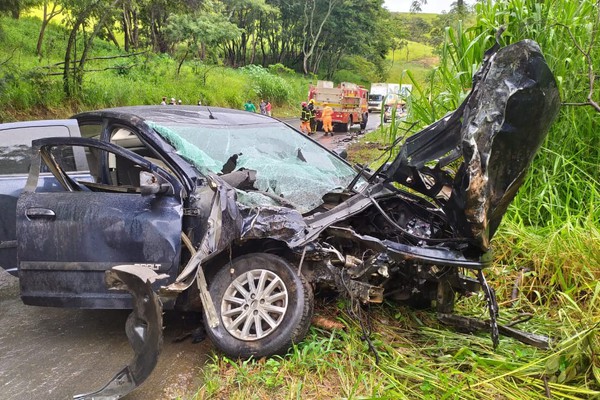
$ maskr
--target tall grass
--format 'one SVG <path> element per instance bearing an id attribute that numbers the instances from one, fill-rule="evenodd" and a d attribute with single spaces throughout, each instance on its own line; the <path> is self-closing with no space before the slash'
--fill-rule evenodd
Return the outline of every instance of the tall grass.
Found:
<path id="1" fill-rule="evenodd" d="M 516 400 L 558 398 L 568 399 L 593 398 L 600 396 L 600 365 L 593 362 L 600 347 L 598 335 L 600 328 L 597 323 L 580 330 L 579 319 L 589 310 L 583 310 L 566 295 L 561 301 L 561 315 L 544 315 L 549 321 L 543 326 L 532 324 L 525 328 L 550 335 L 562 325 L 567 325 L 569 334 L 556 340 L 553 351 L 543 351 L 502 338 L 499 349 L 493 350 L 488 336 L 464 335 L 439 326 L 431 314 L 426 312 L 417 312 L 400 307 L 377 307 L 372 314 L 373 333 L 372 340 L 379 356 L 379 363 L 362 338 L 361 328 L 348 316 L 337 309 L 337 318 L 344 323 L 346 329 L 329 331 L 313 327 L 306 340 L 296 346 L 284 357 L 247 361 L 233 360 L 215 356 L 204 372 L 204 383 L 192 399 L 332 399 L 480 399 L 485 397 Z M 473 312 L 473 303 L 482 302 L 477 297 L 461 304 L 462 312 Z M 335 318 L 336 311 L 330 307 L 319 311 L 330 314 L 330 318 Z M 595 295 L 600 301 L 600 284 L 596 284 Z M 519 315 L 515 310 L 507 318 Z"/>
<path id="2" fill-rule="evenodd" d="M 411 348 L 394 347 L 401 354 L 387 353 L 395 361 L 379 365 L 389 383 L 386 396 L 396 398 L 479 398 L 485 397 L 514 399 L 535 398 L 600 398 L 600 184 L 600 133 L 597 127 L 600 116 L 592 107 L 565 104 L 535 160 L 526 181 L 509 209 L 493 242 L 497 262 L 487 272 L 490 283 L 496 290 L 500 306 L 500 318 L 504 323 L 523 313 L 532 313 L 534 317 L 520 328 L 552 337 L 552 351 L 544 352 L 502 340 L 497 352 L 492 352 L 486 343 L 430 328 L 410 327 L 400 335 L 388 333 L 396 343 L 412 333 Z M 415 79 L 410 119 L 422 126 L 435 121 L 456 107 L 468 93 L 471 77 L 480 64 L 484 51 L 492 45 L 496 29 L 503 24 L 507 28 L 501 40 L 505 45 L 528 37 L 538 42 L 557 81 L 563 103 L 583 103 L 590 89 L 587 60 L 577 47 L 590 52 L 594 71 L 600 70 L 600 45 L 597 34 L 598 3 L 594 1 L 538 0 L 512 0 L 478 3 L 476 25 L 467 28 L 460 23 L 446 29 L 446 40 L 440 51 L 440 64 L 431 74 L 426 84 Z M 474 297 L 458 301 L 458 311 L 468 314 L 482 310 L 480 298 Z M 392 126 L 377 135 L 391 141 L 403 133 L 401 128 Z M 592 97 L 600 101 L 597 81 Z"/>
<path id="3" fill-rule="evenodd" d="M 509 209 L 499 232 L 496 246 L 506 257 L 506 262 L 520 263 L 527 258 L 540 277 L 540 290 L 546 298 L 557 294 L 554 290 L 580 293 L 574 298 L 585 300 L 589 284 L 600 278 L 600 245 L 598 239 L 598 222 L 600 218 L 600 145 L 600 130 L 596 128 L 600 115 L 592 107 L 564 105 L 544 144 L 534 162 L 526 181 Z M 476 5 L 477 16 L 475 25 L 467 28 L 459 20 L 454 26 L 446 28 L 446 39 L 440 51 L 440 64 L 431 74 L 429 84 L 422 85 L 415 81 L 410 119 L 424 125 L 432 122 L 458 106 L 470 89 L 472 76 L 480 64 L 484 51 L 493 44 L 495 31 L 501 26 L 507 27 L 502 39 L 506 45 L 529 37 L 539 43 L 550 67 L 556 77 L 563 103 L 584 103 L 590 88 L 586 59 L 578 48 L 589 51 L 595 72 L 600 70 L 600 42 L 598 38 L 598 5 L 596 1 L 586 0 L 575 2 L 564 0 L 482 1 Z M 600 91 L 597 83 L 592 97 L 600 101 Z M 508 245 L 511 251 L 505 251 L 500 245 Z M 510 245 L 516 236 L 520 243 Z"/>

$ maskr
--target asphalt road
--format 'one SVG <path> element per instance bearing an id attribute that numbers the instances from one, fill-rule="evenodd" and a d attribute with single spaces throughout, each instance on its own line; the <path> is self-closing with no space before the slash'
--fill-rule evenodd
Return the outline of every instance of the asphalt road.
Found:
<path id="1" fill-rule="evenodd" d="M 366 130 L 361 131 L 359 125 L 353 125 L 349 133 L 335 132 L 333 137 L 329 136 L 325 137 L 323 131 L 318 131 L 312 138 L 317 141 L 329 149 L 334 150 L 337 148 L 345 148 L 352 139 L 359 135 L 374 130 L 380 125 L 380 113 L 371 113 L 367 122 Z M 298 129 L 300 128 L 300 118 L 282 118 L 281 120 Z"/>
<path id="2" fill-rule="evenodd" d="M 20 301 L 18 280 L 0 269 L 0 400 L 68 399 L 77 394 L 98 390 L 129 362 L 133 354 L 126 337 L 124 329 L 128 311 L 118 310 L 87 310 L 65 309 L 26 306 Z M 198 323 L 180 314 L 166 313 L 164 317 L 164 345 L 157 367 L 147 381 L 125 398 L 132 400 L 170 399 L 193 393 L 200 385 L 201 370 L 213 348 L 209 340 L 193 345 L 190 338 L 175 344 L 174 339 L 190 332 Z"/>
<path id="3" fill-rule="evenodd" d="M 20 301 L 18 280 L 0 269 L 0 400 L 68 399 L 77 394 L 98 390 L 129 362 L 133 354 L 126 337 L 124 329 L 128 311 L 63 309 L 26 306 Z M 193 344 L 190 338 L 181 342 L 173 341 L 197 327 L 198 322 L 180 314 L 166 313 L 164 317 L 164 345 L 157 367 L 145 383 L 125 398 L 135 400 L 173 399 L 179 396 L 188 397 L 201 385 L 201 371 L 213 347 L 208 339 L 198 344 Z M 348 133 L 336 132 L 334 137 L 324 137 L 321 131 L 312 137 L 329 149 L 346 146 L 351 139 L 359 134 L 358 124 Z M 379 114 L 373 114 L 367 126 L 367 131 L 374 129 L 379 125 Z M 287 119 L 287 122 L 299 128 L 299 119 Z"/>

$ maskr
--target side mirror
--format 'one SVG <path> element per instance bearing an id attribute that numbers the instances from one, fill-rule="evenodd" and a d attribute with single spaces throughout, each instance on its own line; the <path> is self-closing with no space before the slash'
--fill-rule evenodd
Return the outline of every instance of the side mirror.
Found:
<path id="1" fill-rule="evenodd" d="M 170 185 L 167 183 L 161 183 L 158 177 L 154 174 L 150 172 L 144 171 L 140 171 L 140 191 L 142 195 L 149 195 L 168 192 Z"/>

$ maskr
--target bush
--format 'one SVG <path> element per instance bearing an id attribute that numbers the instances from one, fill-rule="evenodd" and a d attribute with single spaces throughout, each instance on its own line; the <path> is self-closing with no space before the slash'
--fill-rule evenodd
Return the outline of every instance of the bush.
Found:
<path id="1" fill-rule="evenodd" d="M 291 92 L 288 84 L 286 80 L 278 76 L 272 74 L 266 69 L 260 66 L 250 65 L 239 69 L 241 70 L 250 77 L 249 83 L 251 90 L 255 93 L 258 98 L 265 99 L 269 99 L 274 105 L 280 105 L 288 103 L 291 101 Z"/>

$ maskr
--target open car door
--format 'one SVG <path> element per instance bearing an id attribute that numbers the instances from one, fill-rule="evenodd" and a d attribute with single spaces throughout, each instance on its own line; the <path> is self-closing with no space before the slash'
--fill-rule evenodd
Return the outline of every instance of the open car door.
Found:
<path id="1" fill-rule="evenodd" d="M 33 142 L 34 157 L 26 186 L 17 203 L 17 248 L 22 301 L 30 305 L 87 308 L 132 308 L 132 296 L 125 291 L 108 291 L 105 281 L 105 272 L 118 265 L 137 265 L 176 278 L 180 260 L 182 217 L 181 185 L 172 175 L 140 156 L 121 147 L 93 139 L 73 138 L 47 138 Z M 87 181 L 75 181 L 66 174 L 64 166 L 81 156 L 86 156 L 90 169 L 91 180 Z M 39 172 L 48 168 L 65 190 L 50 193 L 38 188 Z"/>
<path id="2" fill-rule="evenodd" d="M 22 301 L 31 305 L 88 308 L 133 308 L 124 328 L 134 353 L 133 359 L 102 388 L 95 392 L 75 396 L 76 399 L 117 399 L 132 391 L 148 377 L 156 365 L 162 342 L 162 305 L 155 291 L 160 279 L 177 277 L 181 252 L 180 239 L 182 224 L 182 186 L 172 175 L 140 156 L 121 147 L 93 139 L 55 137 L 33 141 L 34 155 L 27 183 L 17 203 L 17 251 Z M 82 157 L 87 158 L 91 177 L 86 180 L 75 180 L 65 173 L 69 165 Z M 58 192 L 38 192 L 40 170 L 49 170 L 64 189 Z"/>

